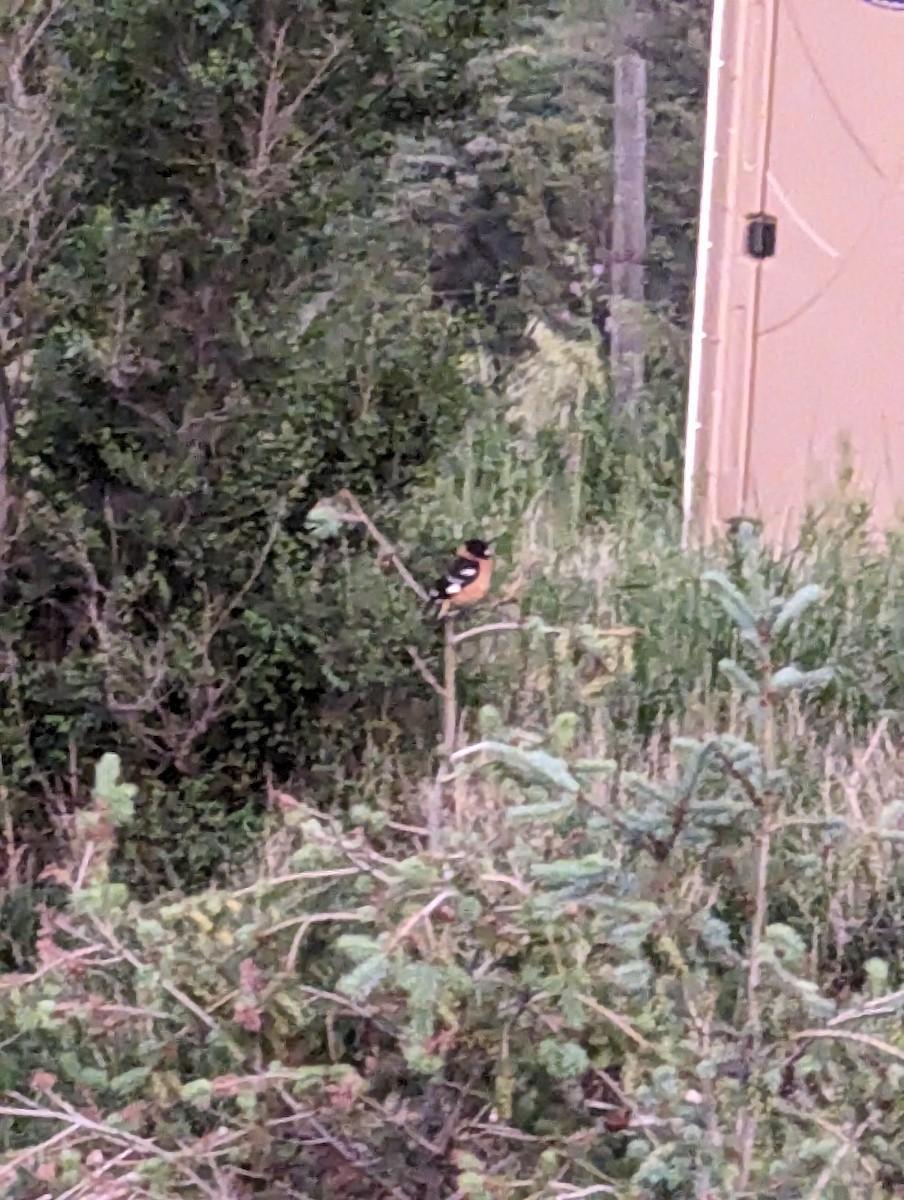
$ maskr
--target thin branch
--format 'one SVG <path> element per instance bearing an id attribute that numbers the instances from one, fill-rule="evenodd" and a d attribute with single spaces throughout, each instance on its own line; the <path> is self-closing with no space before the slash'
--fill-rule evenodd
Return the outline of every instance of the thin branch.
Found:
<path id="1" fill-rule="evenodd" d="M 458 719 L 456 678 L 457 658 L 455 651 L 455 636 L 450 623 L 444 625 L 444 646 L 443 661 L 444 665 L 443 716 L 443 755 L 451 761 L 456 744 Z"/>
<path id="2" fill-rule="evenodd" d="M 186 1009 L 203 1025 L 213 1033 L 222 1033 L 221 1027 L 197 1004 L 176 986 L 165 980 L 161 980 L 160 985 L 176 1002 Z M 108 946 L 118 952 L 136 971 L 141 972 L 145 969 L 142 962 L 117 940 L 112 930 L 92 914 L 88 913 L 88 919 L 97 932 L 106 942 Z"/>
<path id="3" fill-rule="evenodd" d="M 444 686 L 438 691 L 442 701 L 442 735 L 441 758 L 435 779 L 427 795 L 425 818 L 428 831 L 428 844 L 431 852 L 438 853 L 441 848 L 444 800 L 447 786 L 455 777 L 448 772 L 457 741 L 458 723 L 457 688 L 456 684 L 457 658 L 451 622 L 446 621 L 443 626 L 443 670 Z"/>
<path id="4" fill-rule="evenodd" d="M 408 645 L 406 648 L 415 666 L 425 681 L 434 691 L 439 697 L 445 697 L 445 689 L 439 682 L 436 677 L 427 665 L 414 646 Z"/>
<path id="5" fill-rule="evenodd" d="M 407 938 L 420 921 L 426 918 L 442 904 L 456 895 L 455 890 L 447 888 L 438 893 L 435 897 L 413 915 L 406 919 L 384 947 L 384 953 L 388 954 Z"/>
<path id="6" fill-rule="evenodd" d="M 851 1030 L 833 1029 L 807 1029 L 792 1036 L 794 1040 L 827 1039 L 849 1041 L 875 1049 L 888 1056 L 904 1064 L 904 1051 L 881 1039 L 872 1035 Z"/>
<path id="7" fill-rule="evenodd" d="M 491 750 L 495 747 L 496 743 L 481 741 L 455 751 L 448 756 L 451 763 L 456 763 L 468 757 Z"/>
<path id="8" fill-rule="evenodd" d="M 331 879 L 340 877 L 361 875 L 360 869 L 356 867 L 317 870 L 302 871 L 258 880 L 253 884 L 238 890 L 232 893 L 233 898 L 249 895 L 256 895 L 282 884 L 303 881 Z"/>
<path id="9" fill-rule="evenodd" d="M 577 998 L 586 1006 L 603 1017 L 617 1028 L 627 1037 L 645 1050 L 652 1051 L 656 1048 L 633 1027 L 626 1019 L 600 1003 L 594 997 L 587 995 L 581 995 Z"/>
<path id="10" fill-rule="evenodd" d="M 595 1184 L 579 1189 L 573 1189 L 571 1184 L 552 1182 L 549 1187 L 562 1200 L 584 1200 L 589 1197 L 603 1195 L 618 1195 L 617 1190 L 609 1184 Z"/>
<path id="11" fill-rule="evenodd" d="M 383 552 L 384 556 L 392 565 L 406 584 L 425 604 L 428 600 L 427 593 L 405 566 L 391 542 L 381 533 L 350 491 L 342 489 L 337 496 L 350 508 L 350 515 L 345 515 L 342 519 L 349 523 L 360 524 L 364 527 Z"/>
<path id="12" fill-rule="evenodd" d="M 232 613 L 241 606 L 263 571 L 284 522 L 287 506 L 285 500 L 281 500 L 277 505 L 268 535 L 247 578 L 231 600 L 227 601 L 219 615 L 205 632 L 205 643 L 208 647 Z"/>
<path id="13" fill-rule="evenodd" d="M 270 57 L 268 78 L 256 141 L 256 152 L 250 170 L 252 178 L 258 178 L 270 165 L 273 152 L 280 141 L 291 131 L 294 119 L 303 102 L 316 91 L 336 65 L 338 60 L 349 44 L 347 39 L 338 39 L 320 62 L 311 77 L 290 102 L 280 108 L 280 100 L 284 85 L 284 53 L 289 24 L 288 20 L 277 29 L 273 42 L 273 50 Z"/>
<path id="14" fill-rule="evenodd" d="M 904 1003 L 904 988 L 897 991 L 873 998 L 860 1007 L 842 1011 L 826 1022 L 827 1028 L 835 1027 L 856 1020 L 876 1018 L 882 1016 L 895 1015 Z"/>
<path id="15" fill-rule="evenodd" d="M 758 990 L 760 981 L 761 949 L 766 922 L 768 870 L 771 851 L 771 831 L 767 825 L 760 834 L 757 853 L 755 908 L 750 934 L 747 997 L 747 1019 L 752 1032 L 753 1044 L 759 1048 L 762 1032 Z M 738 1193 L 747 1190 L 753 1163 L 753 1155 L 758 1123 L 757 1114 L 749 1105 L 740 1115 L 739 1119 L 742 1130 L 741 1145 L 741 1168 L 738 1180 Z"/>
<path id="16" fill-rule="evenodd" d="M 501 621 L 471 628 L 451 636 L 451 645 L 456 646 L 470 639 L 498 632 L 516 631 L 524 628 L 525 621 L 521 619 L 516 621 Z"/>
<path id="17" fill-rule="evenodd" d="M 441 847 L 443 796 L 443 771 L 442 767 L 431 785 L 427 794 L 425 808 L 425 817 L 428 833 L 428 846 L 431 853 L 438 853 Z"/>
<path id="18" fill-rule="evenodd" d="M 845 1134 L 843 1139 L 832 1158 L 825 1166 L 817 1179 L 813 1188 L 807 1196 L 807 1200 L 818 1200 L 826 1194 L 827 1187 L 844 1160 L 852 1150 L 856 1150 L 858 1141 L 873 1121 L 873 1117 L 867 1117 L 853 1131 L 850 1135 Z"/>

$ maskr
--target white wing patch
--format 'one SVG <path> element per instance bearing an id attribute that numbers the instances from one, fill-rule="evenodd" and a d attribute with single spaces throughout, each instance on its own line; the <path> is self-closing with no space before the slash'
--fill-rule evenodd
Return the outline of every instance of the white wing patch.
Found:
<path id="1" fill-rule="evenodd" d="M 466 565 L 460 568 L 458 572 L 459 576 L 466 579 L 468 578 L 475 577 L 478 573 L 478 567 Z"/>
<path id="2" fill-rule="evenodd" d="M 447 596 L 456 594 L 462 590 L 462 584 L 454 580 L 448 580 L 445 587 L 445 592 Z"/>

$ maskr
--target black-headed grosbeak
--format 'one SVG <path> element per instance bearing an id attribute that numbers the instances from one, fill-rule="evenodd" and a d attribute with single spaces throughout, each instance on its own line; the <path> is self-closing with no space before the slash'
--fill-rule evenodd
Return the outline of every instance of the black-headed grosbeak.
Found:
<path id="1" fill-rule="evenodd" d="M 428 603 L 435 607 L 438 619 L 443 619 L 455 611 L 470 607 L 486 597 L 490 587 L 493 565 L 488 543 L 477 539 L 467 540 L 458 550 L 456 558 L 428 594 Z"/>

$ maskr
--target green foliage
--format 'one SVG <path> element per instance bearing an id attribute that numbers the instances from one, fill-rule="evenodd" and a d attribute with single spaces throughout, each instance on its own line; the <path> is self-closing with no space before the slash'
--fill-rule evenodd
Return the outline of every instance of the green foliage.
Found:
<path id="1" fill-rule="evenodd" d="M 662 37 L 650 41 L 652 105 L 663 117 L 651 123 L 651 213 L 673 254 L 671 299 L 657 283 L 650 346 L 651 406 L 635 425 L 610 415 L 601 320 L 611 285 L 605 268 L 611 179 L 605 133 L 614 46 L 609 12 L 593 14 L 597 65 L 590 71 L 569 30 L 583 16 L 569 6 L 454 2 L 370 10 L 355 4 L 270 6 L 265 16 L 243 3 L 165 8 L 154 1 L 48 3 L 15 10 L 10 57 L 34 105 L 9 90 L 6 159 L 21 162 L 21 190 L 3 197 L 10 238 L 4 276 L 17 281 L 0 306 L 4 361 L 14 363 L 15 432 L 2 467 L 17 498 L 3 586 L 0 749 L 17 827 L 31 826 L 40 845 L 58 807 L 77 804 L 92 762 L 113 747 L 146 795 L 112 869 L 148 890 L 180 879 L 200 886 L 259 829 L 267 777 L 299 780 L 341 809 L 379 756 L 404 756 L 415 770 L 437 733 L 434 709 L 410 666 L 409 645 L 435 667 L 438 649 L 407 593 L 376 581 L 370 564 L 317 503 L 347 485 L 379 515 L 421 579 L 465 532 L 489 523 L 504 554 L 519 553 L 518 528 L 613 516 L 644 492 L 671 506 L 677 469 L 678 389 L 684 357 L 673 300 L 689 287 L 694 199 L 681 182 L 663 191 L 665 179 L 694 175 L 705 6 L 663 11 Z M 572 670 L 555 670 L 557 691 L 577 677 L 583 699 L 608 687 L 612 656 L 574 645 Z M 471 704 L 496 681 L 472 674 Z M 538 583 L 525 598 L 529 610 L 548 604 Z"/>
<path id="2" fill-rule="evenodd" d="M 874 781 L 900 769 L 890 754 L 854 769 L 839 758 L 826 778 L 819 745 L 806 742 L 807 770 L 819 770 L 825 800 L 800 788 L 798 756 L 776 710 L 776 737 L 749 743 L 729 730 L 674 741 L 669 763 L 648 761 L 630 772 L 584 771 L 588 742 L 567 715 L 523 750 L 526 732 L 507 728 L 492 711 L 481 718 L 497 737 L 458 760 L 458 788 L 481 799 L 439 857 L 422 851 L 410 834 L 379 842 L 280 792 L 257 864 L 223 886 L 141 902 L 122 888 L 97 894 L 103 848 L 74 842 L 60 867 L 68 899 L 43 913 L 34 961 L 0 987 L 0 1022 L 7 1076 L 20 1082 L 0 1118 L 0 1175 L 12 1200 L 48 1195 L 95 1196 L 100 1182 L 152 1177 L 190 1198 L 248 1175 L 293 1180 L 314 1199 L 380 1187 L 415 1200 L 434 1179 L 444 1190 L 494 1196 L 523 1185 L 545 1196 L 605 1186 L 626 1199 L 686 1194 L 702 1173 L 716 1194 L 807 1194 L 827 1168 L 851 1196 L 875 1196 L 904 1169 L 898 1132 L 901 1065 L 899 948 L 869 952 L 858 975 L 827 950 L 823 911 L 850 950 L 866 932 L 870 898 L 900 882 L 900 863 L 863 806 Z M 582 781 L 552 823 L 536 797 L 561 795 L 563 779 Z M 751 865 L 769 824 L 768 882 Z M 105 792 L 122 787 L 114 760 L 97 768 Z M 856 1163 L 839 1156 L 838 1129 L 856 1146 Z"/>
<path id="3" fill-rule="evenodd" d="M 856 501 L 804 528 L 796 551 L 777 562 L 745 524 L 704 555 L 680 550 L 677 493 L 708 4 L 652 0 L 641 45 L 650 73 L 647 396 L 627 419 L 610 409 L 605 319 L 610 290 L 611 88 L 619 5 L 505 3 L 275 4 L 39 1 L 3 19 L 0 364 L 11 437 L 0 439 L 0 740 L 3 871 L 0 898 L 0 1184 L 13 1199 L 223 1195 L 536 1197 L 885 1196 L 900 1191 L 902 875 L 899 740 L 904 694 L 900 532 L 877 548 Z M 457 646 L 462 740 L 435 784 L 442 640 L 363 523 L 330 498 L 349 487 L 422 584 L 462 538 L 487 532 L 498 554 L 493 596 L 475 619 L 504 627 Z M 444 800 L 432 853 L 423 821 Z"/>
<path id="4" fill-rule="evenodd" d="M 72 754 L 89 763 L 111 743 L 151 786 L 155 803 L 139 812 L 123 869 L 161 882 L 140 847 L 165 844 L 174 874 L 203 881 L 211 866 L 259 815 L 265 771 L 333 774 L 334 732 L 322 711 L 352 689 L 375 725 L 386 689 L 414 698 L 404 649 L 415 615 L 391 600 L 370 607 L 388 641 L 379 663 L 362 661 L 351 641 L 350 556 L 312 545 L 303 524 L 314 499 L 349 484 L 364 497 L 401 498 L 461 432 L 477 398 L 456 367 L 465 335 L 445 309 L 424 304 L 429 285 L 429 243 L 394 218 L 390 158 L 396 140 L 477 97 L 463 67 L 476 45 L 493 46 L 517 15 L 506 5 L 397 6 L 375 22 L 356 5 L 270 7 L 265 17 L 244 3 L 166 8 L 153 1 L 96 6 L 69 0 L 45 12 L 20 10 L 13 24 L 24 78 L 51 117 L 47 172 L 36 181 L 48 237 L 28 242 L 28 212 L 20 220 L 34 288 L 15 294 L 0 316 L 11 353 L 30 356 L 32 374 L 16 396 L 17 432 L 3 465 L 19 498 L 12 565 L 4 573 L 3 646 L 14 669 L 3 677 L 5 720 L 0 746 L 10 785 L 31 790 L 49 811 L 72 778 Z M 360 759 L 368 737 L 348 737 L 342 753 Z M 199 821 L 206 837 L 189 847 L 184 834 Z M 13 143 L 27 166 L 32 143 Z M 220 814 L 207 818 L 212 786 Z"/>
<path id="5" fill-rule="evenodd" d="M 134 798 L 138 790 L 135 785 L 122 782 L 120 778 L 121 764 L 118 756 L 110 752 L 102 756 L 96 767 L 95 775 L 94 798 L 105 806 L 116 824 L 123 825 L 131 821 L 134 815 Z"/>

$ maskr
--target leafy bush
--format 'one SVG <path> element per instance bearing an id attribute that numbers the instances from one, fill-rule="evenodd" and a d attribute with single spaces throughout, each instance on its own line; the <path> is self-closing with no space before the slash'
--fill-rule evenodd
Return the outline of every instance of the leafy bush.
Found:
<path id="1" fill-rule="evenodd" d="M 738 586 L 723 573 L 709 575 L 710 604 L 727 612 L 738 634 L 738 656 L 721 664 L 732 698 L 715 725 L 653 746 L 629 764 L 571 713 L 561 711 L 547 729 L 518 729 L 485 708 L 476 742 L 453 753 L 440 851 L 425 850 L 418 829 L 362 802 L 346 826 L 285 792 L 271 791 L 269 829 L 261 851 L 228 886 L 140 901 L 109 873 L 114 840 L 134 817 L 135 789 L 121 782 L 114 756 L 99 763 L 92 805 L 75 821 L 67 854 L 50 873 L 67 900 L 44 910 L 32 960 L 0 980 L 0 1020 L 9 1100 L 0 1109 L 7 1152 L 0 1173 L 12 1198 L 256 1194 L 270 1187 L 287 1196 L 501 1196 L 526 1188 L 539 1197 L 615 1194 L 624 1197 L 719 1195 L 896 1195 L 904 1169 L 899 1137 L 902 1043 L 900 805 L 885 801 L 901 783 L 898 759 L 879 725 L 868 745 L 827 752 L 818 732 L 818 694 L 831 686 L 832 670 L 793 665 L 826 596 L 812 583 L 784 596 L 769 590 L 755 571 L 755 545 L 747 545 Z"/>
<path id="2" fill-rule="evenodd" d="M 545 4 L 458 3 L 365 5 L 198 3 L 168 7 L 150 0 L 16 4 L 3 19 L 4 65 L 0 145 L 9 168 L 0 182 L 0 359 L 4 433 L 0 439 L 1 749 L 12 815 L 39 867 L 59 810 L 77 806 L 95 758 L 114 747 L 147 798 L 120 849 L 119 870 L 146 893 L 178 880 L 202 887 L 259 826 L 267 776 L 315 790 L 338 810 L 379 753 L 415 770 L 435 734 L 405 647 L 435 657 L 436 648 L 405 601 L 378 587 L 353 538 L 319 552 L 302 528 L 315 499 L 349 486 L 373 505 L 420 573 L 469 525 L 489 519 L 509 551 L 526 509 L 549 482 L 557 518 L 613 520 L 620 501 L 654 486 L 661 505 L 670 503 L 676 479 L 685 292 L 690 285 L 701 90 L 706 5 L 661 5 L 651 39 L 651 282 L 650 405 L 638 431 L 608 414 L 603 324 L 611 183 L 605 125 L 614 44 L 609 12 L 594 15 L 592 68 L 574 35 L 580 12 Z M 536 316 L 559 335 L 556 353 L 593 367 L 586 387 L 562 386 L 555 421 L 513 418 L 506 380 L 536 366 L 525 324 Z"/>

